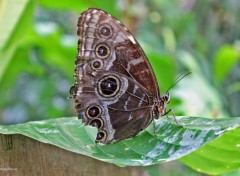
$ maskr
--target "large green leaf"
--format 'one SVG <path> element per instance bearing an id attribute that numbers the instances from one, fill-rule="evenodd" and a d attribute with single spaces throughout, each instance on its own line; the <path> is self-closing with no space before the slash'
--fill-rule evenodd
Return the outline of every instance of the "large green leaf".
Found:
<path id="1" fill-rule="evenodd" d="M 23 20 L 24 13 L 25 13 L 31 0 L 4 0 L 0 1 L 0 7 L 1 11 L 0 16 L 0 42 L 0 50 L 4 49 L 8 43 L 11 39 L 11 37 L 15 35 L 14 32 L 16 32 L 15 30 L 18 26 L 19 25 L 19 21 Z"/>
<path id="2" fill-rule="evenodd" d="M 225 133 L 222 137 L 216 140 L 212 141 L 206 145 L 200 148 L 189 155 L 186 156 L 180 159 L 180 161 L 191 167 L 197 171 L 215 175 L 229 172 L 238 168 L 240 168 L 240 129 L 239 127 L 234 130 L 229 131 Z"/>
<path id="3" fill-rule="evenodd" d="M 30 29 L 29 27 L 32 21 L 33 12 L 34 8 L 34 3 L 36 3 L 32 0 L 4 0 L 0 1 L 0 9 L 2 10 L 0 13 L 0 85 L 4 77 L 9 66 L 10 65 L 17 48 L 24 37 L 24 34 Z"/>
<path id="4" fill-rule="evenodd" d="M 203 118 L 191 117 L 178 118 L 178 122 L 184 126 L 182 127 L 178 126 L 171 120 L 164 118 L 155 122 L 156 124 L 156 135 L 154 135 L 152 124 L 147 130 L 145 130 L 138 135 L 136 137 L 113 144 L 104 145 L 95 143 L 95 138 L 97 131 L 95 128 L 83 125 L 80 120 L 73 118 L 63 118 L 41 121 L 29 122 L 24 124 L 20 124 L 7 126 L 0 126 L 0 133 L 7 134 L 22 134 L 43 142 L 55 145 L 70 151 L 89 156 L 100 160 L 119 165 L 144 166 L 178 159 L 194 151 L 203 145 L 212 140 L 223 135 L 226 131 L 235 129 L 240 126 L 240 118 L 230 119 L 224 119 L 214 120 Z M 234 159 L 239 161 L 239 157 Z"/>

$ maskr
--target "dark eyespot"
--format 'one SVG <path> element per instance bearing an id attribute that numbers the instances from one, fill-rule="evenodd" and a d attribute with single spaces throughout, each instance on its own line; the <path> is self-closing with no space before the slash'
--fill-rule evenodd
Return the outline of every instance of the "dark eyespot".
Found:
<path id="1" fill-rule="evenodd" d="M 90 123 L 90 125 L 99 129 L 100 128 L 104 125 L 103 124 L 102 120 L 98 119 L 93 119 L 95 120 L 90 121 L 89 125 Z"/>
<path id="2" fill-rule="evenodd" d="M 97 51 L 100 56 L 106 56 L 108 52 L 108 50 L 105 46 L 101 46 L 97 48 L 98 50 Z"/>
<path id="3" fill-rule="evenodd" d="M 105 44 L 100 44 L 96 47 L 95 52 L 97 56 L 97 57 L 102 58 L 103 58 L 103 59 L 108 57 L 110 53 L 110 51 L 109 47 Z"/>
<path id="4" fill-rule="evenodd" d="M 115 79 L 111 78 L 108 78 L 102 81 L 100 86 L 102 90 L 103 93 L 107 95 L 110 95 L 117 90 L 118 84 L 117 86 L 117 81 Z"/>
<path id="5" fill-rule="evenodd" d="M 100 115 L 102 111 L 100 107 L 98 106 L 89 106 L 91 107 L 87 108 L 86 113 L 87 117 L 92 118 L 96 117 Z"/>
<path id="6" fill-rule="evenodd" d="M 110 28 L 109 28 L 105 26 L 104 26 L 100 28 L 100 31 L 101 35 L 108 36 L 112 33 L 111 32 Z"/>
<path id="7" fill-rule="evenodd" d="M 119 90 L 120 86 L 120 82 L 118 78 L 114 76 L 107 76 L 100 80 L 98 86 L 99 92 L 102 96 L 107 97 L 111 97 L 117 94 Z"/>
<path id="8" fill-rule="evenodd" d="M 106 139 L 107 135 L 108 134 L 104 131 L 99 131 L 97 134 L 96 140 L 97 142 L 102 141 L 104 141 Z"/>
<path id="9" fill-rule="evenodd" d="M 95 61 L 93 64 L 94 68 L 98 69 L 99 67 L 100 69 L 101 63 L 99 61 Z"/>
<path id="10" fill-rule="evenodd" d="M 99 59 L 95 60 L 94 60 L 91 65 L 92 69 L 95 70 L 99 70 L 103 68 L 103 62 Z"/>

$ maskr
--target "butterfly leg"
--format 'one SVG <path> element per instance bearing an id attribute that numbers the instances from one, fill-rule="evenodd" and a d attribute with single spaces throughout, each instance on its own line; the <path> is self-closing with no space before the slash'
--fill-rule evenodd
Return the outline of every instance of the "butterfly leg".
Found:
<path id="1" fill-rule="evenodd" d="M 162 116 L 166 115 L 167 118 L 170 119 L 168 115 L 170 111 L 173 115 L 174 119 L 174 120 L 178 126 L 183 127 L 183 125 L 179 124 L 177 120 L 174 112 L 173 109 L 169 109 L 167 112 L 165 109 L 165 112 Z"/>
<path id="2" fill-rule="evenodd" d="M 154 133 L 154 137 L 156 137 L 156 124 L 154 118 L 153 119 L 153 125 Z M 152 105 L 151 112 L 154 112 L 154 105 L 153 107 Z M 153 113 L 153 117 L 156 116 L 155 113 Z"/>
<path id="3" fill-rule="evenodd" d="M 165 108 L 164 112 L 165 113 L 160 116 L 165 116 L 169 119 L 170 119 L 168 115 L 170 111 L 174 112 L 171 110 L 173 109 L 169 109 L 167 112 Z M 175 114 L 173 112 L 174 117 L 175 117 Z"/>
<path id="4" fill-rule="evenodd" d="M 154 119 L 153 122 L 154 135 L 155 139 L 157 137 L 156 132 L 156 124 Z"/>

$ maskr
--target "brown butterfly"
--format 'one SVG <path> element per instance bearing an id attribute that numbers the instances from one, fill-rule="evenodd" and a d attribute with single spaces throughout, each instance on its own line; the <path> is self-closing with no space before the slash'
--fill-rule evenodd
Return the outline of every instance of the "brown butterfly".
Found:
<path id="1" fill-rule="evenodd" d="M 82 120 L 84 124 L 93 126 L 98 128 L 98 133 L 96 139 L 97 142 L 108 143 L 112 141 L 118 141 L 129 138 L 136 135 L 145 128 L 155 119 L 167 114 L 170 110 L 166 113 L 166 106 L 170 101 L 170 96 L 168 92 L 161 97 L 156 77 L 148 60 L 142 49 L 133 36 L 123 24 L 114 17 L 100 9 L 90 8 L 81 14 L 78 23 L 78 29 L 77 33 L 80 38 L 78 42 L 78 52 L 75 64 L 75 73 L 76 83 L 70 88 L 70 93 L 75 100 L 75 108 L 78 114 L 78 118 Z"/>

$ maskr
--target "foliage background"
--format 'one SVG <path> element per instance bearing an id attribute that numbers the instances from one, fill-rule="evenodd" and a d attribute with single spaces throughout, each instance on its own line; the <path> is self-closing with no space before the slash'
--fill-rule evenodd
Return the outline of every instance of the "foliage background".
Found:
<path id="1" fill-rule="evenodd" d="M 74 82 L 73 75 L 75 57 L 77 52 L 77 45 L 76 24 L 80 13 L 90 7 L 100 8 L 114 15 L 124 23 L 136 37 L 143 48 L 151 63 L 157 76 L 162 94 L 173 84 L 177 76 L 190 71 L 192 74 L 184 79 L 171 90 L 171 102 L 169 106 L 173 108 L 177 115 L 202 116 L 213 118 L 233 118 L 240 115 L 240 66 L 239 62 L 240 46 L 240 3 L 236 0 L 221 1 L 213 0 L 208 1 L 182 0 L 165 1 L 161 0 L 121 0 L 115 1 L 107 0 L 103 1 L 91 0 L 48 1 L 44 0 L 0 0 L 0 7 L 0 124 L 13 124 L 28 121 L 71 116 L 75 115 L 73 107 L 73 100 L 68 100 L 68 90 Z M 148 172 L 155 174 L 160 168 L 162 175 L 202 175 L 177 162 L 172 162 L 148 168 Z M 230 174 L 238 176 L 239 172 L 234 172 Z"/>

